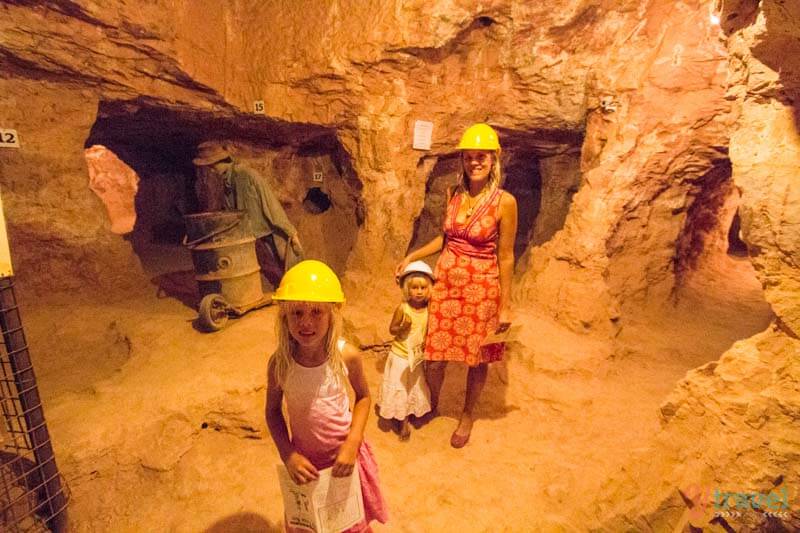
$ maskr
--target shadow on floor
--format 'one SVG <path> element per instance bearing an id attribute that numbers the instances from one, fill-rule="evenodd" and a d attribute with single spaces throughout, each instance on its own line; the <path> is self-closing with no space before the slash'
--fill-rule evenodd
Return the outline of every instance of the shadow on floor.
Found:
<path id="1" fill-rule="evenodd" d="M 193 270 L 186 270 L 182 271 L 170 272 L 153 277 L 150 282 L 157 287 L 156 297 L 161 298 L 172 298 L 176 299 L 191 309 L 197 309 L 200 300 L 197 282 L 194 279 L 195 274 Z"/>
<path id="2" fill-rule="evenodd" d="M 273 525 L 261 515 L 254 513 L 246 512 L 242 512 L 221 519 L 205 530 L 204 533 L 280 533 L 284 529 L 278 525 Z"/>

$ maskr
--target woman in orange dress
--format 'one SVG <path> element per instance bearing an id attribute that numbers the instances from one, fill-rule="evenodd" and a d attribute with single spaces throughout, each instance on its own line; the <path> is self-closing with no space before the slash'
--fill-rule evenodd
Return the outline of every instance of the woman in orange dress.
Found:
<path id="1" fill-rule="evenodd" d="M 475 124 L 466 130 L 457 149 L 461 151 L 462 171 L 459 184 L 448 190 L 448 201 L 442 234 L 406 256 L 396 270 L 401 273 L 407 264 L 441 251 L 435 270 L 436 281 L 430 298 L 428 331 L 425 349 L 426 373 L 430 388 L 432 409 L 436 408 L 447 362 L 455 361 L 469 365 L 463 411 L 458 425 L 451 437 L 451 445 L 459 449 L 468 443 L 473 423 L 473 412 L 486 380 L 488 363 L 502 360 L 504 344 L 484 344 L 485 337 L 509 327 L 510 287 L 514 262 L 513 247 L 517 226 L 517 205 L 513 196 L 501 189 L 500 146 L 496 132 L 487 124 Z"/>

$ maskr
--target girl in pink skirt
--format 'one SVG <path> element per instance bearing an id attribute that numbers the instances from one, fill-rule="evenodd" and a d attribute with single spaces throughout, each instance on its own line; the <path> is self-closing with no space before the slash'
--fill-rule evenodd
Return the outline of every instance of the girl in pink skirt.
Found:
<path id="1" fill-rule="evenodd" d="M 364 431 L 370 408 L 370 393 L 363 371 L 360 352 L 354 347 L 340 340 L 341 318 L 340 309 L 344 298 L 338 278 L 323 262 L 308 260 L 297 264 L 287 272 L 273 298 L 279 305 L 277 328 L 278 347 L 269 360 L 266 406 L 266 421 L 281 458 L 294 482 L 300 485 L 317 479 L 319 470 L 332 467 L 332 475 L 339 477 L 350 476 L 357 467 L 361 483 L 365 520 L 347 531 L 368 531 L 370 521 L 387 522 L 387 510 L 380 490 L 376 463 L 370 447 L 364 440 Z M 348 381 L 354 392 L 355 401 L 351 412 L 346 386 Z M 288 416 L 288 427 L 281 408 L 284 399 Z"/>

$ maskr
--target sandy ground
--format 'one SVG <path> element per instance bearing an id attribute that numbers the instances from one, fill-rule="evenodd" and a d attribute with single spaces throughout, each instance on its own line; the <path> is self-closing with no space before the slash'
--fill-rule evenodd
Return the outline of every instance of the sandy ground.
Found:
<path id="1" fill-rule="evenodd" d="M 71 492 L 69 516 L 72 531 L 175 531 L 246 532 L 282 530 L 282 505 L 274 470 L 279 461 L 263 420 L 266 357 L 274 345 L 274 307 L 251 312 L 214 335 L 194 330 L 195 310 L 175 297 L 157 297 L 154 284 L 135 297 L 121 301 L 107 294 L 85 299 L 22 302 L 23 317 L 59 466 Z M 597 496 L 635 451 L 643 449 L 659 430 L 658 407 L 686 371 L 718 357 L 736 340 L 763 330 L 772 318 L 747 260 L 725 259 L 704 275 L 697 275 L 676 304 L 643 311 L 637 321 L 628 323 L 612 343 L 572 333 L 533 310 L 520 309 L 517 316 L 524 327 L 505 362 L 492 365 L 470 444 L 460 451 L 448 445 L 463 394 L 465 370 L 454 365 L 447 372 L 440 417 L 419 426 L 405 444 L 371 417 L 366 434 L 377 455 L 384 494 L 390 509 L 390 523 L 376 531 L 416 531 L 585 530 L 598 527 Z M 364 362 L 373 395 L 378 391 L 383 352 L 367 351 Z M 352 316 L 365 316 L 370 310 L 367 301 L 350 298 Z M 376 318 L 380 331 L 388 327 L 389 315 Z"/>

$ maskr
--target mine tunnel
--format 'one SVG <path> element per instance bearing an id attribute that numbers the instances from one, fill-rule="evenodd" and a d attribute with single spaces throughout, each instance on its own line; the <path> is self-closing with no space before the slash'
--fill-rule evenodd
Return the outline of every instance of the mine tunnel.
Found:
<path id="1" fill-rule="evenodd" d="M 95 177 L 93 187 L 105 204 L 111 219 L 112 231 L 124 234 L 148 273 L 156 276 L 172 271 L 192 268 L 188 253 L 181 245 L 186 230 L 182 216 L 200 211 L 197 187 L 197 171 L 192 162 L 198 143 L 221 138 L 235 155 L 236 160 L 257 171 L 276 193 L 289 218 L 295 225 L 303 243 L 335 268 L 343 269 L 361 223 L 360 192 L 361 185 L 333 131 L 323 128 L 263 120 L 222 117 L 207 113 L 163 109 L 151 106 L 105 101 L 98 109 L 98 117 L 85 144 L 88 164 Z"/>
<path id="2" fill-rule="evenodd" d="M 0 290 L 0 404 L 0 531 L 56 530 L 43 511 L 77 531 L 278 532 L 313 520 L 296 514 L 299 495 L 325 486 L 286 478 L 311 466 L 327 478 L 336 462 L 343 484 L 368 477 L 361 503 L 388 506 L 388 520 L 374 531 L 800 531 L 798 444 L 800 193 L 800 3 L 786 0 L 461 2 L 108 2 L 11 0 L 0 5 L 0 192 L 8 236 Z M 311 306 L 272 302 L 274 285 L 254 267 L 261 303 L 216 329 L 198 327 L 204 299 L 185 220 L 203 210 L 194 157 L 206 140 L 261 176 L 295 226 L 307 257 L 325 261 L 334 273 L 324 300 L 301 294 Z M 503 188 L 517 200 L 514 266 L 508 284 L 496 285 L 493 260 L 508 266 L 507 255 L 457 256 L 449 285 L 432 280 L 422 265 L 404 293 L 394 274 L 411 252 L 441 233 L 447 193 L 461 172 L 462 135 L 479 124 L 497 133 Z M 317 331 L 286 332 L 291 313 L 308 307 L 324 318 L 325 346 Z M 333 410 L 316 421 L 289 405 L 289 392 Z M 42 506 L 49 482 L 65 487 L 64 498 Z M 47 427 L 54 453 L 42 457 L 39 434 Z M 304 421 L 322 438 L 304 449 Z M 397 413 L 381 412 L 398 390 Z M 417 126 L 431 137 L 418 144 Z M 435 255 L 418 259 L 440 268 Z M 30 415 L 46 410 L 46 425 Z M 314 516 L 347 517 L 331 510 Z"/>

